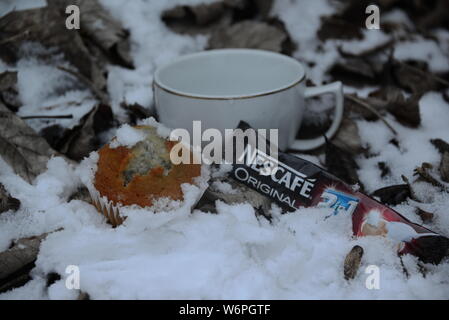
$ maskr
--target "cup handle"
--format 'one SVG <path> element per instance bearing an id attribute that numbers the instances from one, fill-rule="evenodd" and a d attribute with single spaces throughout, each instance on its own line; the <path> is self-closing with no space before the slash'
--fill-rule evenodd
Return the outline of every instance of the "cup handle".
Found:
<path id="1" fill-rule="evenodd" d="M 343 87 L 341 82 L 337 81 L 332 83 L 321 86 L 306 88 L 304 96 L 308 98 L 327 93 L 331 93 L 335 95 L 336 101 L 334 112 L 334 116 L 333 121 L 330 127 L 325 134 L 328 139 L 332 138 L 337 131 L 341 123 L 343 115 L 344 109 L 344 100 Z M 325 144 L 325 137 L 318 137 L 311 139 L 296 139 L 289 148 L 300 151 L 312 150 L 319 147 Z"/>

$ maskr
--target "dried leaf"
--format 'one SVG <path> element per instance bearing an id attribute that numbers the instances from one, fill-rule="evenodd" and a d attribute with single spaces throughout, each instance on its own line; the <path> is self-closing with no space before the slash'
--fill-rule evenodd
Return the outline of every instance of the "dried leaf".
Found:
<path id="1" fill-rule="evenodd" d="M 66 132 L 57 145 L 57 150 L 64 154 L 71 159 L 78 161 L 89 155 L 89 153 L 99 148 L 101 143 L 98 139 L 98 134 L 112 127 L 113 121 L 113 115 L 110 106 L 102 104 L 99 104 L 81 119 L 79 124 L 72 129 Z"/>
<path id="2" fill-rule="evenodd" d="M 230 48 L 247 48 L 260 49 L 278 52 L 282 52 L 283 44 L 287 39 L 287 35 L 281 30 L 266 23 L 254 21 L 244 21 L 234 25 L 216 30 L 209 39 L 209 49 Z"/>
<path id="3" fill-rule="evenodd" d="M 36 260 L 41 242 L 48 234 L 44 234 L 39 236 L 29 238 L 19 239 L 9 250 L 0 253 L 0 293 L 7 291 L 13 288 L 24 284 L 29 278 L 28 273 L 34 266 L 34 261 Z"/>
<path id="4" fill-rule="evenodd" d="M 385 113 L 388 103 L 381 99 L 374 97 L 366 97 L 368 98 L 359 97 L 356 95 L 348 95 L 350 94 L 344 96 L 348 98 L 344 100 L 345 108 L 345 112 L 348 114 L 354 113 L 362 116 L 365 120 L 372 121 L 378 120 L 380 114 L 381 116 Z M 366 105 L 368 105 L 372 108 L 367 108 Z M 351 100 L 351 97 L 356 98 Z M 358 103 L 354 100 L 357 99 Z"/>
<path id="5" fill-rule="evenodd" d="M 195 209 L 214 213 L 216 212 L 215 205 L 216 200 L 220 200 L 228 204 L 245 203 L 249 203 L 260 213 L 269 219 L 271 215 L 270 212 L 272 202 L 269 198 L 250 188 L 238 183 L 231 179 L 222 177 L 223 178 L 214 178 L 210 183 L 210 187 L 205 192 L 203 196 L 198 203 Z M 225 182 L 231 185 L 232 188 L 238 192 L 228 193 L 217 190 L 213 187 L 213 182 Z"/>
<path id="6" fill-rule="evenodd" d="M 381 188 L 373 192 L 372 196 L 379 197 L 382 203 L 392 205 L 396 205 L 408 200 L 406 199 L 411 197 L 409 185 L 405 184 L 401 184 L 399 185 L 395 185 L 387 187 Z"/>
<path id="7" fill-rule="evenodd" d="M 441 139 L 433 139 L 429 141 L 438 149 L 438 151 L 442 154 L 446 153 L 444 152 L 449 152 L 449 143 L 448 143 Z"/>
<path id="8" fill-rule="evenodd" d="M 332 141 L 336 146 L 354 155 L 360 154 L 366 150 L 362 147 L 362 143 L 356 123 L 352 120 L 348 118 L 344 118 L 340 126 L 340 127 Z"/>
<path id="9" fill-rule="evenodd" d="M 132 124 L 136 124 L 138 120 L 143 119 L 150 117 L 155 115 L 150 111 L 150 109 L 144 107 L 137 103 L 131 104 L 122 103 L 120 106 L 126 110 L 128 115 L 130 119 L 130 123 Z"/>
<path id="10" fill-rule="evenodd" d="M 47 278 L 46 286 L 48 287 L 60 280 L 61 280 L 61 275 L 55 272 L 52 272 L 48 273 L 46 278 Z"/>
<path id="11" fill-rule="evenodd" d="M 85 187 L 80 187 L 68 198 L 68 202 L 75 200 L 85 201 L 86 202 L 91 203 L 91 197 L 89 192 L 87 188 Z"/>
<path id="12" fill-rule="evenodd" d="M 225 5 L 224 1 L 207 4 L 201 4 L 194 6 L 176 6 L 162 13 L 162 19 L 167 25 L 170 28 L 174 31 L 183 34 L 191 34 L 189 35 L 204 33 L 208 33 L 220 26 L 227 26 L 231 24 L 233 12 L 232 11 L 232 6 Z"/>
<path id="13" fill-rule="evenodd" d="M 427 263 L 438 264 L 445 258 L 449 256 L 449 239 L 445 237 L 441 236 L 422 236 L 417 238 L 413 239 L 413 241 L 408 243 L 413 248 L 411 248 L 416 254 L 422 262 Z"/>
<path id="14" fill-rule="evenodd" d="M 381 178 L 383 178 L 390 175 L 391 173 L 391 171 L 388 165 L 384 162 L 378 162 L 378 168 L 380 169 L 381 173 Z"/>
<path id="15" fill-rule="evenodd" d="M 370 94 L 370 98 L 376 98 L 382 101 L 386 104 L 388 111 L 402 124 L 411 127 L 418 127 L 421 121 L 420 114 L 419 105 L 420 95 L 413 95 L 409 98 L 405 98 L 401 90 L 391 86 L 387 86 L 380 89 Z"/>
<path id="16" fill-rule="evenodd" d="M 15 115 L 3 105 L 0 102 L 0 155 L 13 169 L 15 173 L 19 175 L 28 182 L 32 182 L 35 177 L 46 169 L 46 165 L 51 156 L 56 154 L 44 139 L 36 134 L 24 121 Z"/>
<path id="17" fill-rule="evenodd" d="M 6 211 L 13 210 L 11 211 L 16 211 L 20 208 L 21 202 L 17 199 L 10 196 L 10 195 L 2 184 L 0 184 L 0 214 Z"/>
<path id="18" fill-rule="evenodd" d="M 96 64 L 92 61 L 91 56 L 77 30 L 68 30 L 65 26 L 66 15 L 59 10 L 58 6 L 48 5 L 46 7 L 19 11 L 13 11 L 0 18 L 0 38 L 14 38 L 14 40 L 8 41 L 0 44 L 0 58 L 9 63 L 15 63 L 19 57 L 20 48 L 22 43 L 29 41 L 37 42 L 45 47 L 50 48 L 56 47 L 62 52 L 67 60 L 78 69 L 81 74 L 90 79 L 101 89 L 104 85 L 105 81 Z"/>
<path id="19" fill-rule="evenodd" d="M 0 99 L 12 112 L 17 112 L 21 105 L 17 89 L 17 72 L 11 72 L 7 71 L 0 74 Z"/>
<path id="20" fill-rule="evenodd" d="M 449 183 L 449 152 L 444 152 L 444 153 L 441 159 L 440 168 L 439 166 L 440 173 L 442 180 Z"/>
<path id="21" fill-rule="evenodd" d="M 406 90 L 415 94 L 420 95 L 428 91 L 440 89 L 441 85 L 435 80 L 435 76 L 426 70 L 428 67 L 418 66 L 414 66 L 412 61 L 407 62 L 403 61 L 394 61 L 393 66 L 393 71 L 395 79 L 398 85 L 405 90 Z M 414 64 L 417 65 L 416 61 Z"/>
<path id="22" fill-rule="evenodd" d="M 416 214 L 421 218 L 424 223 L 429 223 L 433 221 L 434 215 L 434 214 L 423 210 L 419 208 L 416 208 Z"/>
<path id="23" fill-rule="evenodd" d="M 111 62 L 129 68 L 133 68 L 132 59 L 129 52 L 130 48 L 129 41 L 129 33 L 123 27 L 120 22 L 113 18 L 107 10 L 96 0 L 48 0 L 49 6 L 58 6 L 60 11 L 64 12 L 67 5 L 77 5 L 80 9 L 80 32 L 83 39 L 90 38 L 91 42 L 102 49 Z"/>
<path id="24" fill-rule="evenodd" d="M 88 293 L 81 291 L 80 290 L 79 296 L 78 294 L 77 300 L 90 300 L 90 297 Z"/>
<path id="25" fill-rule="evenodd" d="M 340 61 L 333 65 L 329 72 L 333 79 L 338 79 L 346 84 L 354 86 L 359 87 L 366 85 L 371 85 L 377 82 L 378 75 L 374 64 L 364 59 L 358 58 L 347 58 Z"/>
<path id="26" fill-rule="evenodd" d="M 419 180 L 425 181 L 438 188 L 442 191 L 449 192 L 449 189 L 443 184 L 434 177 L 429 171 L 429 169 L 433 169 L 432 165 L 428 163 L 422 163 L 421 166 L 414 169 L 414 175 L 419 176 Z"/>
<path id="27" fill-rule="evenodd" d="M 329 17 L 323 17 L 321 22 L 321 26 L 317 33 L 318 38 L 323 42 L 330 39 L 362 39 L 363 37 L 360 26 L 358 26 L 351 22 L 334 15 Z"/>
<path id="28" fill-rule="evenodd" d="M 339 148 L 331 142 L 327 140 L 325 147 L 325 151 L 326 159 L 325 164 L 329 172 L 333 174 L 347 183 L 353 185 L 358 183 L 362 187 L 360 182 L 358 178 L 357 169 L 359 168 L 357 164 L 350 153 L 346 151 Z"/>
<path id="29" fill-rule="evenodd" d="M 355 245 L 347 255 L 345 258 L 344 265 L 344 277 L 347 281 L 348 280 L 354 279 L 360 266 L 361 261 L 364 251 L 362 247 L 357 245 Z"/>

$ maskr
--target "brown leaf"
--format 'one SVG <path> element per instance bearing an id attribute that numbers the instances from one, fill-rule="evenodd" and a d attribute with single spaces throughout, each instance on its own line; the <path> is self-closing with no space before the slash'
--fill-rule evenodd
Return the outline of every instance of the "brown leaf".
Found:
<path id="1" fill-rule="evenodd" d="M 360 266 L 361 261 L 364 251 L 362 247 L 357 245 L 355 245 L 347 255 L 345 258 L 344 263 L 344 277 L 347 281 L 348 280 L 354 279 Z"/>
<path id="2" fill-rule="evenodd" d="M 408 184 L 401 184 L 399 185 L 395 185 L 387 187 L 381 188 L 373 192 L 372 196 L 379 197 L 381 202 L 385 204 L 394 205 L 400 204 L 406 200 L 411 197 L 410 189 Z"/>
<path id="3" fill-rule="evenodd" d="M 449 152 L 445 151 L 441 159 L 440 167 L 439 168 L 442 180 L 449 183 Z"/>
<path id="4" fill-rule="evenodd" d="M 333 79 L 340 80 L 346 84 L 358 87 L 366 85 L 371 85 L 377 82 L 377 71 L 374 64 L 364 59 L 360 58 L 347 58 L 340 61 L 333 65 L 329 72 Z"/>
<path id="5" fill-rule="evenodd" d="M 419 106 L 420 95 L 413 95 L 409 98 L 405 98 L 401 90 L 391 86 L 387 86 L 380 89 L 370 94 L 370 97 L 379 99 L 385 102 L 387 106 L 387 110 L 395 117 L 397 121 L 406 126 L 415 128 L 419 126 L 421 121 Z"/>
<path id="6" fill-rule="evenodd" d="M 98 139 L 98 134 L 112 127 L 113 121 L 113 115 L 110 106 L 102 104 L 99 104 L 81 119 L 79 124 L 70 130 L 68 130 L 57 144 L 57 150 L 64 154 L 71 159 L 78 161 L 89 155 L 89 153 L 99 148 L 101 143 Z"/>
<path id="7" fill-rule="evenodd" d="M 341 149 L 335 145 L 331 142 L 327 140 L 325 147 L 325 153 L 326 157 L 325 164 L 328 171 L 345 182 L 352 185 L 359 183 L 360 186 L 362 187 L 358 177 L 357 170 L 359 168 L 352 156 L 352 154 L 347 151 Z"/>
<path id="8" fill-rule="evenodd" d="M 18 94 L 17 87 L 17 72 L 11 72 L 7 71 L 0 74 L 0 99 L 12 112 L 17 112 L 21 105 Z"/>
<path id="9" fill-rule="evenodd" d="M 56 154 L 44 139 L 36 134 L 24 121 L 15 115 L 3 105 L 0 102 L 0 156 L 13 168 L 14 172 L 30 183 L 35 177 L 46 169 L 46 165 L 51 156 Z"/>
<path id="10" fill-rule="evenodd" d="M 438 149 L 438 151 L 442 154 L 446 153 L 444 152 L 449 152 L 449 143 L 448 143 L 441 139 L 433 139 L 429 141 Z"/>
<path id="11" fill-rule="evenodd" d="M 48 0 L 49 6 L 55 6 L 59 7 L 60 12 L 65 12 L 65 8 L 69 5 L 77 5 L 80 9 L 80 33 L 83 39 L 88 38 L 97 46 L 101 48 L 102 52 L 114 63 L 129 68 L 133 68 L 133 63 L 129 52 L 130 48 L 129 41 L 129 33 L 123 27 L 120 22 L 115 19 L 97 0 Z"/>
<path id="12" fill-rule="evenodd" d="M 344 118 L 340 126 L 340 127 L 332 141 L 336 146 L 354 155 L 360 154 L 366 150 L 362 147 L 362 143 L 356 123 L 352 120 L 348 118 Z"/>
<path id="13" fill-rule="evenodd" d="M 317 33 L 318 38 L 323 42 L 330 39 L 362 39 L 363 37 L 360 26 L 358 26 L 351 22 L 334 15 L 335 16 L 326 17 L 322 18 L 321 26 Z"/>
<path id="14" fill-rule="evenodd" d="M 382 161 L 383 162 L 378 162 L 378 167 L 381 172 L 381 178 L 383 178 L 390 175 L 391 173 L 391 171 L 389 167 L 386 163 Z"/>
<path id="15" fill-rule="evenodd" d="M 0 214 L 4 212 L 9 210 L 16 211 L 20 208 L 21 202 L 17 199 L 10 196 L 10 195 L 2 184 L 0 184 Z"/>
<path id="16" fill-rule="evenodd" d="M 269 212 L 271 208 L 272 201 L 267 197 L 256 191 L 236 182 L 232 179 L 226 177 L 216 178 L 210 181 L 210 187 L 205 192 L 195 208 L 203 211 L 215 213 L 216 212 L 215 205 L 216 200 L 220 200 L 228 204 L 245 203 L 251 204 L 257 211 L 259 213 L 263 215 L 269 219 L 271 215 Z M 225 182 L 231 185 L 234 190 L 238 191 L 234 193 L 228 193 L 217 190 L 213 187 L 213 182 Z"/>
<path id="17" fill-rule="evenodd" d="M 412 246 L 411 248 L 416 254 L 422 262 L 427 263 L 438 264 L 445 258 L 449 256 L 449 238 L 442 236 L 420 236 L 422 237 L 415 238 L 413 242 L 408 242 Z"/>
<path id="18" fill-rule="evenodd" d="M 428 91 L 435 90 L 439 89 L 441 86 L 435 78 L 427 69 L 426 63 L 423 65 L 418 62 L 414 61 L 393 61 L 393 69 L 394 77 L 398 85 L 405 90 L 406 90 L 415 94 L 420 95 Z"/>
<path id="19" fill-rule="evenodd" d="M 167 10 L 162 13 L 162 19 L 167 25 L 170 28 L 174 31 L 183 34 L 191 34 L 208 33 L 210 32 L 219 26 L 226 26 L 231 24 L 232 18 L 232 8 L 222 1 L 208 4 L 201 4 L 194 6 L 183 6 L 179 5 Z"/>
<path id="20" fill-rule="evenodd" d="M 47 233 L 42 235 L 29 238 L 18 239 L 8 251 L 0 252 L 0 293 L 5 292 L 15 287 L 25 284 L 29 278 L 28 274 L 34 266 L 34 261 L 36 260 L 39 250 L 40 244 L 44 238 L 45 239 L 48 234 Z"/>
<path id="21" fill-rule="evenodd" d="M 433 213 L 427 212 L 419 208 L 416 208 L 416 214 L 421 218 L 424 223 L 428 223 L 433 221 L 434 215 Z"/>
<path id="22" fill-rule="evenodd" d="M 144 107 L 137 103 L 131 104 L 122 103 L 120 106 L 126 110 L 128 115 L 130 119 L 130 123 L 132 124 L 136 124 L 138 120 L 147 118 L 153 116 L 152 112 L 147 108 Z"/>
<path id="23" fill-rule="evenodd" d="M 104 88 L 105 80 L 98 66 L 98 64 L 94 62 L 81 37 L 77 30 L 68 30 L 65 26 L 66 15 L 60 10 L 59 6 L 53 5 L 47 5 L 46 7 L 19 11 L 13 11 L 0 18 L 0 38 L 13 40 L 0 43 L 0 58 L 9 63 L 14 63 L 18 60 L 21 46 L 25 42 L 37 42 L 47 48 L 58 48 L 64 55 L 67 60 L 79 70 L 79 72 L 92 81 L 99 88 Z"/>
<path id="24" fill-rule="evenodd" d="M 209 49 L 230 48 L 247 48 L 260 49 L 278 52 L 282 52 L 283 44 L 287 39 L 287 35 L 281 30 L 273 26 L 271 26 L 266 23 L 254 21 L 242 21 L 244 22 L 237 23 L 229 27 L 219 29 L 213 32 L 209 40 Z"/>

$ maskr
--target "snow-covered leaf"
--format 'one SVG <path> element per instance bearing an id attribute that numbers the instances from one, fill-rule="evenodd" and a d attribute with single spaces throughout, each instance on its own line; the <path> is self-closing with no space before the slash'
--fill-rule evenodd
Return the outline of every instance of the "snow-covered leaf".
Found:
<path id="1" fill-rule="evenodd" d="M 10 195 L 2 184 L 0 184 L 0 214 L 6 211 L 10 210 L 17 211 L 20 207 L 21 203 L 20 200 L 19 200 L 15 198 Z"/>
<path id="2" fill-rule="evenodd" d="M 32 181 L 34 177 L 43 172 L 46 168 L 47 162 L 55 153 L 44 139 L 36 134 L 24 121 L 15 115 L 2 104 L 0 104 L 0 156 L 12 167 L 15 172 L 28 182 Z"/>

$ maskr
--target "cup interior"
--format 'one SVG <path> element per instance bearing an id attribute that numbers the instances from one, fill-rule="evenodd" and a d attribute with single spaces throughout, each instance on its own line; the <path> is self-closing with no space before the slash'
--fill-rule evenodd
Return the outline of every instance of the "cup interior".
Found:
<path id="1" fill-rule="evenodd" d="M 175 61 L 160 68 L 156 71 L 154 80 L 157 85 L 168 91 L 182 95 L 207 98 L 234 98 L 254 96 L 276 92 L 291 87 L 304 79 L 304 69 L 299 62 L 287 56 L 267 51 L 248 49 L 223 49 L 221 50 L 213 50 L 184 56 Z"/>

